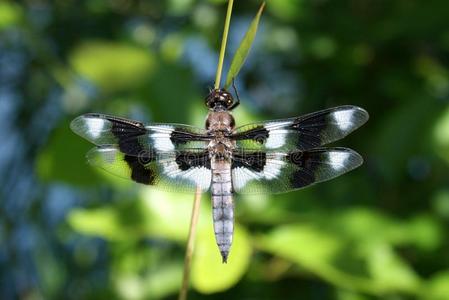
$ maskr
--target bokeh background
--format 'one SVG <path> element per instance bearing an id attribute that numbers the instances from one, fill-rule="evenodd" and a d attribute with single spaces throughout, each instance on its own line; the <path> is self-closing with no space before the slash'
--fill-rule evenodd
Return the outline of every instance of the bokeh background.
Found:
<path id="1" fill-rule="evenodd" d="M 267 119 L 290 117 L 342 104 L 359 105 L 371 113 L 369 123 L 335 145 L 353 147 L 365 157 L 365 165 L 347 175 L 307 189 L 280 195 L 236 197 L 236 235 L 228 265 L 222 265 L 213 237 L 209 196 L 203 197 L 192 275 L 191 299 L 327 299 L 350 300 L 379 299 L 449 299 L 449 98 L 449 2 L 444 0 L 270 0 L 267 4 L 255 43 L 236 83 L 243 104 L 235 111 L 238 124 Z M 214 80 L 226 4 L 219 0 L 185 0 L 151 1 L 108 0 L 62 1 L 0 1 L 0 299 L 175 299 L 180 286 L 186 240 L 193 195 L 161 192 L 105 174 L 86 165 L 84 155 L 93 146 L 69 131 L 69 121 L 84 112 L 102 112 L 149 122 L 177 122 L 203 126 L 206 111 L 203 100 Z M 236 1 L 231 27 L 226 68 L 261 1 Z"/>

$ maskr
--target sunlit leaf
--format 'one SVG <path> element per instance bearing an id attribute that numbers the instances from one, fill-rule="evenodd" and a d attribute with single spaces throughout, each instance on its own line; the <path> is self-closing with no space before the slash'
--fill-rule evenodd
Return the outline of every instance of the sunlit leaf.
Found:
<path id="1" fill-rule="evenodd" d="M 295 262 L 299 264 L 313 269 L 329 263 L 336 255 L 341 246 L 340 242 L 337 238 L 317 229 L 309 226 L 298 224 L 279 227 L 263 237 L 259 240 L 258 245 L 264 250 Z"/>
<path id="2" fill-rule="evenodd" d="M 15 24 L 19 23 L 22 17 L 22 11 L 20 7 L 21 6 L 19 6 L 13 2 L 9 2 L 5 1 L 7 2 L 1 2 L 0 5 L 0 30 L 1 30 L 10 26 L 17 25 Z"/>
<path id="3" fill-rule="evenodd" d="M 183 271 L 182 268 L 182 264 L 176 263 L 168 263 L 170 264 L 165 264 L 160 268 L 155 269 L 150 267 L 151 272 L 147 272 L 142 276 L 137 269 L 135 273 L 120 271 L 114 273 L 114 280 L 117 291 L 121 297 L 121 299 L 145 299 L 149 298 L 152 299 L 161 298 L 175 293 L 179 290 Z"/>
<path id="4" fill-rule="evenodd" d="M 251 248 L 248 233 L 241 227 L 237 223 L 235 227 L 234 238 L 227 264 L 223 264 L 221 256 L 215 241 L 212 224 L 209 223 L 210 226 L 200 231 L 197 237 L 193 262 L 192 267 L 192 284 L 195 289 L 203 293 L 215 293 L 228 289 L 237 283 L 242 277 L 247 270 L 251 254 Z"/>
<path id="5" fill-rule="evenodd" d="M 77 209 L 71 211 L 68 217 L 68 222 L 71 227 L 82 234 L 100 237 L 111 240 L 123 240 L 131 237 L 129 234 L 122 226 L 114 209 L 110 207 L 103 207 L 105 208 L 91 209 Z"/>
<path id="6" fill-rule="evenodd" d="M 423 290 L 422 299 L 431 300 L 449 300 L 449 271 L 443 271 L 433 276 L 426 285 Z"/>
<path id="7" fill-rule="evenodd" d="M 370 256 L 368 260 L 369 268 L 370 272 L 377 284 L 379 284 L 383 290 L 416 292 L 420 285 L 420 279 L 410 266 L 392 250 L 390 246 L 386 244 L 379 243 L 377 244 L 372 244 L 366 247 L 367 252 L 368 251 Z"/>
<path id="8" fill-rule="evenodd" d="M 323 230 L 300 224 L 280 227 L 265 235 L 260 238 L 257 245 L 262 249 L 275 255 L 291 261 L 337 286 L 366 292 L 376 295 L 381 295 L 394 291 L 416 292 L 421 280 L 406 262 L 399 257 L 387 243 L 372 242 L 366 241 L 357 245 L 352 245 L 349 249 L 344 248 L 344 240 Z M 354 270 L 347 272 L 349 265 L 358 263 L 360 269 L 360 258 L 368 265 L 368 273 Z"/>
<path id="9" fill-rule="evenodd" d="M 388 217 L 372 209 L 355 208 L 340 213 L 334 224 L 345 235 L 362 243 L 367 243 L 382 242 L 391 244 L 396 246 L 403 245 L 413 245 L 425 250 L 435 249 L 441 243 L 442 235 L 440 226 L 436 220 L 426 215 L 420 215 L 408 220 L 399 221 Z"/>
<path id="10" fill-rule="evenodd" d="M 344 288 L 350 288 L 354 290 L 360 290 L 376 294 L 380 293 L 379 287 L 373 285 L 368 278 L 346 273 L 337 267 L 336 263 L 343 250 L 343 240 L 322 230 L 307 225 L 299 224 L 279 227 L 267 234 L 260 237 L 257 241 L 257 245 L 260 249 L 292 262 L 312 273 L 337 286 Z M 344 264 L 350 263 L 351 255 L 344 251 Z"/>
<path id="11" fill-rule="evenodd" d="M 396 224 L 383 215 L 371 209 L 361 208 L 355 208 L 345 211 L 341 211 L 334 222 L 337 228 L 342 231 L 352 239 L 356 239 L 360 241 L 375 240 L 384 240 L 388 239 L 388 236 L 392 230 L 396 230 Z"/>
<path id="12" fill-rule="evenodd" d="M 154 69 L 155 65 L 155 60 L 151 52 L 143 48 L 125 44 L 113 42 L 99 41 L 89 41 L 83 43 L 72 51 L 70 55 L 70 61 L 75 70 L 79 73 L 95 83 L 105 91 L 114 91 L 136 87 L 149 77 Z"/>
<path id="13" fill-rule="evenodd" d="M 247 57 L 248 54 L 257 32 L 258 24 L 265 5 L 265 3 L 262 3 L 257 14 L 251 23 L 249 28 L 242 40 L 232 60 L 231 65 L 226 78 L 225 89 L 231 85 L 233 79 L 236 78 Z"/>
<path id="14" fill-rule="evenodd" d="M 444 239 L 443 230 L 444 230 L 439 223 L 436 218 L 433 218 L 429 215 L 420 215 L 408 222 L 404 225 L 408 227 L 408 233 L 410 236 L 410 240 L 418 247 L 423 250 L 430 251 L 436 250 L 436 248 L 440 246 Z"/>
<path id="15" fill-rule="evenodd" d="M 162 271 L 155 272 L 150 276 L 146 282 L 146 287 L 147 295 L 153 297 L 162 297 L 170 294 L 175 293 L 179 290 L 181 283 L 183 271 L 183 265 L 179 263 L 165 264 L 161 270 Z"/>
<path id="16" fill-rule="evenodd" d="M 248 234 L 240 226 L 236 225 L 233 246 L 229 258 L 229 263 L 226 265 L 222 265 L 220 253 L 216 244 L 213 229 L 211 211 L 209 200 L 207 196 L 203 196 L 200 209 L 200 216 L 197 229 L 198 235 L 197 234 L 192 269 L 192 284 L 198 290 L 204 293 L 211 293 L 225 290 L 238 282 L 245 272 L 248 266 L 251 249 Z M 193 195 L 161 192 L 150 188 L 142 189 L 142 197 L 148 210 L 149 225 L 153 234 L 173 240 L 180 241 L 186 240 L 190 223 L 190 217 L 193 200 Z"/>
<path id="17" fill-rule="evenodd" d="M 190 216 L 194 195 L 184 193 L 182 194 L 174 192 L 163 192 L 150 187 L 151 188 L 143 188 L 141 192 L 141 197 L 148 212 L 148 224 L 154 234 L 171 240 L 182 241 L 186 240 L 187 238 L 190 222 Z M 211 213 L 203 204 L 200 210 L 200 214 L 204 216 Z"/>
<path id="18" fill-rule="evenodd" d="M 142 188 L 141 197 L 143 201 L 128 201 L 126 205 L 114 204 L 116 205 L 95 209 L 73 210 L 70 214 L 68 220 L 70 225 L 79 232 L 88 235 L 101 237 L 110 240 L 128 240 L 149 237 L 161 238 L 174 241 L 184 241 L 187 237 L 189 225 L 191 207 L 194 196 L 187 194 L 181 194 L 158 191 L 152 188 Z"/>

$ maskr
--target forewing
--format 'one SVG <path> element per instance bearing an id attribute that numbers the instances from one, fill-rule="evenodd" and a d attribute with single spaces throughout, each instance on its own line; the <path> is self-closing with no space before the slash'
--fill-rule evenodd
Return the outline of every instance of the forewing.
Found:
<path id="1" fill-rule="evenodd" d="M 341 175 L 354 169 L 361 165 L 363 161 L 362 157 L 353 150 L 345 148 L 319 148 L 307 151 L 293 151 L 285 153 L 272 151 L 268 152 L 262 151 L 246 151 L 238 153 L 234 153 L 232 165 L 232 178 L 233 188 L 235 192 L 244 194 L 253 193 L 257 194 L 264 193 L 280 193 L 302 188 L 315 183 L 326 181 Z"/>
<path id="2" fill-rule="evenodd" d="M 87 157 L 89 163 L 119 177 L 132 180 L 138 183 L 154 186 L 162 190 L 193 193 L 198 185 L 202 191 L 208 191 L 211 180 L 210 162 L 208 153 L 201 149 L 192 149 L 185 151 L 142 152 L 138 156 L 125 154 L 118 148 L 114 146 L 101 146 L 92 149 L 88 152 Z"/>
<path id="3" fill-rule="evenodd" d="M 299 117 L 251 124 L 237 128 L 235 133 L 229 137 L 236 141 L 237 147 L 264 150 L 282 149 L 287 151 L 296 149 L 301 150 L 307 150 L 319 147 L 343 138 L 364 124 L 369 118 L 368 113 L 362 108 L 348 105 L 328 109 L 316 112 Z"/>
<path id="4" fill-rule="evenodd" d="M 176 124 L 161 124 L 155 123 L 146 125 L 140 122 L 102 114 L 91 114 L 81 115 L 71 122 L 71 129 L 77 134 L 98 146 L 105 145 L 117 145 L 123 153 L 131 155 L 139 155 L 139 152 L 152 150 L 161 151 L 172 151 L 181 149 L 198 148 L 205 148 L 205 141 L 210 139 L 205 130 L 191 126 Z"/>

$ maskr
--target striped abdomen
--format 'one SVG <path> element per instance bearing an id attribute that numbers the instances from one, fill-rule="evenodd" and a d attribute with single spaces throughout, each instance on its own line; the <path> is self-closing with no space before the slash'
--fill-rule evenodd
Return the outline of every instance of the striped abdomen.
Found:
<path id="1" fill-rule="evenodd" d="M 231 166 L 230 162 L 223 158 L 212 157 L 211 161 L 212 177 L 211 192 L 213 213 L 214 229 L 216 241 L 222 255 L 223 263 L 226 263 L 232 242 L 233 237 L 234 219 L 234 207 L 232 191 L 231 174 Z"/>

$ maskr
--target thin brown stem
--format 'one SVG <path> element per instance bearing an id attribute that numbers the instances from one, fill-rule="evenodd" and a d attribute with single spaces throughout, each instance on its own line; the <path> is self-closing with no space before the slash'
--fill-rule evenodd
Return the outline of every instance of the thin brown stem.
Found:
<path id="1" fill-rule="evenodd" d="M 201 200 L 201 195 L 202 191 L 198 186 L 195 194 L 192 211 L 189 231 L 186 251 L 184 263 L 184 270 L 181 290 L 179 295 L 178 300 L 187 300 L 187 294 L 189 286 L 189 280 L 190 276 L 191 264 L 192 259 L 194 250 L 194 245 L 196 233 L 196 229 L 198 221 L 200 204 Z"/>

